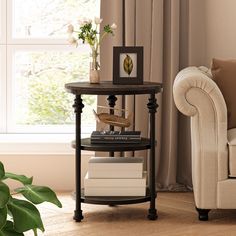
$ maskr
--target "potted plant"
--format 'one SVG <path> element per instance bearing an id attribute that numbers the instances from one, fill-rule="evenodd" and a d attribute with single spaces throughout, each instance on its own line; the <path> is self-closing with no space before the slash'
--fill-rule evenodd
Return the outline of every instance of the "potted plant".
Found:
<path id="1" fill-rule="evenodd" d="M 39 229 L 44 233 L 44 228 L 42 220 L 39 212 L 35 205 L 45 202 L 49 202 L 61 208 L 62 206 L 55 193 L 49 188 L 44 186 L 40 186 L 32 185 L 33 177 L 28 178 L 24 175 L 18 175 L 13 173 L 5 172 L 4 166 L 2 162 L 0 162 L 0 236 L 23 236 L 25 232 L 29 230 L 33 230 L 34 236 L 37 236 L 37 230 Z M 6 179 L 12 179 L 20 182 L 23 186 L 18 188 L 11 192 L 8 186 L 5 182 Z M 22 194 L 26 200 L 19 199 L 14 197 L 15 194 Z"/>

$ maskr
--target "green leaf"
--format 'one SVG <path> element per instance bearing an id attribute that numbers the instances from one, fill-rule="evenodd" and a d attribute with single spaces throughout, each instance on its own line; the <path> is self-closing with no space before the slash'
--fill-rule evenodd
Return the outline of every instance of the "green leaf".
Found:
<path id="1" fill-rule="evenodd" d="M 5 172 L 3 163 L 1 161 L 0 163 L 0 179 L 3 179 L 4 175 L 5 177 Z"/>
<path id="2" fill-rule="evenodd" d="M 0 231 L 0 236 L 24 236 L 24 234 L 22 233 L 18 233 L 14 228 L 13 222 L 9 221 L 7 221 L 7 222 L 3 229 L 1 230 Z"/>
<path id="3" fill-rule="evenodd" d="M 14 225 L 14 227 L 17 232 L 21 232 L 21 233 L 29 230 L 37 228 L 41 230 L 42 231 L 44 231 L 44 227 L 41 218 L 40 214 L 36 207 L 31 203 L 27 201 L 13 198 L 11 198 L 8 204 L 8 208 L 11 213 L 13 217 Z"/>
<path id="4" fill-rule="evenodd" d="M 34 177 L 31 177 L 29 178 L 24 175 L 19 175 L 7 172 L 5 174 L 5 179 L 9 178 L 10 179 L 16 180 L 20 182 L 25 185 L 28 184 L 32 184 L 33 178 Z"/>
<path id="5" fill-rule="evenodd" d="M 47 187 L 42 186 L 28 185 L 23 186 L 25 187 L 18 188 L 15 190 L 17 193 L 21 193 L 25 198 L 35 204 L 39 204 L 44 202 L 48 202 L 52 203 L 61 208 L 62 206 L 61 202 L 58 199 L 54 191 Z"/>
<path id="6" fill-rule="evenodd" d="M 112 29 L 111 28 L 109 24 L 107 25 L 105 25 L 104 28 L 104 32 L 108 33 L 109 35 L 109 33 L 113 35 L 114 34 Z"/>
<path id="7" fill-rule="evenodd" d="M 0 208 L 1 208 L 5 207 L 9 200 L 10 196 L 10 191 L 8 186 L 2 182 L 0 180 Z"/>
<path id="8" fill-rule="evenodd" d="M 3 207 L 5 208 L 1 208 L 0 211 L 0 230 L 3 228 L 6 223 L 7 219 L 7 207 Z"/>
<path id="9" fill-rule="evenodd" d="M 127 54 L 126 57 L 123 62 L 123 67 L 125 72 L 130 76 L 131 73 L 133 69 L 133 62 L 130 56 Z"/>

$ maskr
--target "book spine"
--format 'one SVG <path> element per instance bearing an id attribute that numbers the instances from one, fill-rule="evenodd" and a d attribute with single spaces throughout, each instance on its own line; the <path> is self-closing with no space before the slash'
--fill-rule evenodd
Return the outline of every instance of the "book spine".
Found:
<path id="1" fill-rule="evenodd" d="M 110 179 L 114 178 L 121 179 L 127 179 L 125 178 L 132 179 L 138 178 L 141 179 L 142 177 L 142 170 L 138 171 L 119 171 L 121 172 L 115 171 L 111 171 L 105 170 L 107 171 L 96 170 L 90 171 L 89 169 L 88 174 L 88 178 L 99 179 Z"/>
<path id="2" fill-rule="evenodd" d="M 140 140 L 91 140 L 91 143 L 94 144 L 103 144 L 107 143 L 110 144 L 123 144 L 132 143 L 130 144 L 135 143 L 140 143 Z"/>
<path id="3" fill-rule="evenodd" d="M 98 139 L 103 138 L 125 138 L 129 139 L 130 138 L 134 138 L 141 139 L 141 136 L 125 136 L 121 135 L 117 136 L 116 135 L 113 135 L 109 136 L 91 136 L 91 138 L 100 138 Z"/>
<path id="4" fill-rule="evenodd" d="M 98 132 L 94 132 L 90 135 L 93 136 L 140 136 L 141 134 L 141 132 L 123 132 L 119 133 L 121 132 L 113 133 L 115 132 L 111 133 L 106 133 Z"/>
<path id="5" fill-rule="evenodd" d="M 91 141 L 141 141 L 141 137 L 123 137 L 117 136 L 119 137 L 91 137 Z"/>

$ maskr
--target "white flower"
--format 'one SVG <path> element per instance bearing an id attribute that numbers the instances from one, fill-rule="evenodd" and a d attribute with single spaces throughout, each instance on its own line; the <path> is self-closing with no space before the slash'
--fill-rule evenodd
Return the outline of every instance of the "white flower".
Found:
<path id="1" fill-rule="evenodd" d="M 70 34 L 72 34 L 74 31 L 74 26 L 71 24 L 69 24 L 67 29 L 67 33 Z"/>
<path id="2" fill-rule="evenodd" d="M 91 19 L 84 17 L 83 20 L 83 24 L 87 24 L 92 23 L 92 19 Z"/>
<path id="3" fill-rule="evenodd" d="M 72 45 L 75 45 L 77 48 L 78 44 L 78 43 L 75 37 L 71 36 L 68 38 L 68 42 Z"/>
<path id="4" fill-rule="evenodd" d="M 84 17 L 83 17 L 82 21 L 81 19 L 78 19 L 78 22 L 80 26 L 84 26 L 86 24 L 92 23 L 92 20 L 88 18 Z"/>
<path id="5" fill-rule="evenodd" d="M 92 19 L 87 19 L 87 23 L 92 23 Z"/>
<path id="6" fill-rule="evenodd" d="M 109 27 L 113 30 L 117 29 L 117 25 L 114 23 Z"/>
<path id="7" fill-rule="evenodd" d="M 95 16 L 94 21 L 96 25 L 101 24 L 101 23 L 103 20 L 103 19 L 96 17 Z"/>

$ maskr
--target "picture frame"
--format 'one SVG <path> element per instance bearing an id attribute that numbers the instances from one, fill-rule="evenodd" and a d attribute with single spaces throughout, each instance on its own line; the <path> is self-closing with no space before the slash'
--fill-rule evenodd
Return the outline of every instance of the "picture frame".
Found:
<path id="1" fill-rule="evenodd" d="M 143 84 L 143 48 L 142 46 L 132 47 L 125 47 L 123 46 L 119 47 L 115 46 L 117 47 L 113 47 L 113 84 L 121 84 L 126 85 L 139 84 Z"/>

